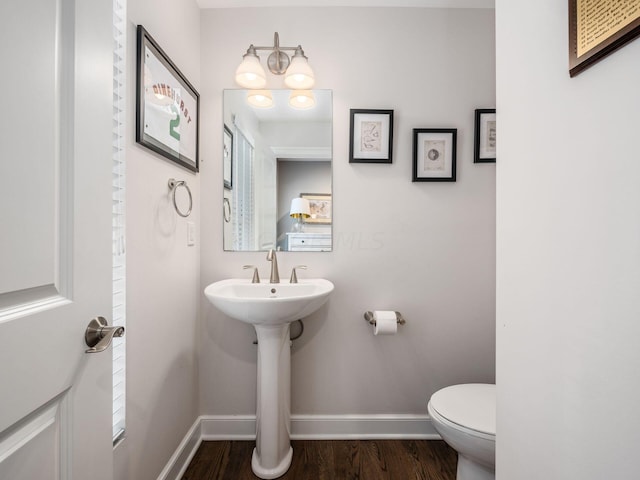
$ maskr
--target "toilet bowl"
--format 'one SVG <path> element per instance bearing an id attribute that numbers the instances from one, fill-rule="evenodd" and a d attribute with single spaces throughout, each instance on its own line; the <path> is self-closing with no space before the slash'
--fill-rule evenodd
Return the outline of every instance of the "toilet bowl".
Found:
<path id="1" fill-rule="evenodd" d="M 433 425 L 444 441 L 458 452 L 457 480 L 495 480 L 495 442 L 496 406 L 495 385 L 489 384 L 462 384 L 444 388 L 433 394 L 428 404 L 428 412 L 432 420 Z"/>

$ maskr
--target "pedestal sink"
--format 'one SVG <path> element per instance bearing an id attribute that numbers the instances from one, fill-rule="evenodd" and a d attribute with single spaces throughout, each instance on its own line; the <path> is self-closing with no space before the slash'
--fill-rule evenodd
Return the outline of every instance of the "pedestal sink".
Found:
<path id="1" fill-rule="evenodd" d="M 247 279 L 230 279 L 216 282 L 206 287 L 204 293 L 213 305 L 231 318 L 254 325 L 258 341 L 257 384 L 256 442 L 252 458 L 252 470 L 261 479 L 273 479 L 284 475 L 290 466 L 293 452 L 290 442 L 290 346 L 289 336 L 290 323 L 314 312 L 326 302 L 334 287 L 330 281 L 323 279 L 305 279 L 295 283 L 252 283 Z"/>

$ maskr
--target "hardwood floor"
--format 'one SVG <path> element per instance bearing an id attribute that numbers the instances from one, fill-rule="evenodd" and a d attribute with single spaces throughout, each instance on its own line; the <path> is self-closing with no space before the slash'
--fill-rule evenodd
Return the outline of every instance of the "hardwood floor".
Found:
<path id="1" fill-rule="evenodd" d="M 456 452 L 442 441 L 430 440 L 381 440 L 317 441 L 299 440 L 291 442 L 294 450 L 293 459 L 290 469 L 281 479 L 286 480 L 455 480 L 457 459 Z M 251 471 L 251 457 L 255 442 L 249 441 L 205 441 L 201 445 L 181 480 L 253 480 L 257 478 Z"/>

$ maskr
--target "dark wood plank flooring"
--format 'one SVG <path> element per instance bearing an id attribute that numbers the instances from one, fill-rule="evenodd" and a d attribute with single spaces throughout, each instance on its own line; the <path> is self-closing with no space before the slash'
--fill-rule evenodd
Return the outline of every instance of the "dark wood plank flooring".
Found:
<path id="1" fill-rule="evenodd" d="M 294 450 L 292 464 L 287 473 L 280 478 L 284 480 L 455 480 L 457 459 L 456 452 L 442 441 L 432 440 L 359 440 L 335 441 L 298 440 L 291 442 Z M 201 445 L 181 480 L 253 480 L 257 478 L 251 471 L 251 455 L 256 442 L 248 441 L 204 441 Z"/>

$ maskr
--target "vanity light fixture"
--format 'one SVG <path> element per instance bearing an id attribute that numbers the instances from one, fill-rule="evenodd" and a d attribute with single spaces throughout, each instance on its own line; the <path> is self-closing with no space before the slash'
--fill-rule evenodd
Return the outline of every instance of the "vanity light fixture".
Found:
<path id="1" fill-rule="evenodd" d="M 251 105 L 258 108 L 270 108 L 274 105 L 272 94 L 270 90 L 250 90 L 247 95 L 247 102 Z"/>
<path id="2" fill-rule="evenodd" d="M 290 212 L 290 216 L 296 219 L 296 223 L 294 225 L 294 231 L 298 233 L 303 233 L 303 219 L 310 217 L 311 213 L 309 200 L 305 198 L 297 197 L 292 199 L 291 204 Z"/>
<path id="3" fill-rule="evenodd" d="M 236 82 L 244 88 L 255 89 L 263 89 L 266 85 L 266 74 L 261 64 L 254 47 L 250 46 L 247 52 L 243 57 L 243 61 L 238 67 L 235 74 Z"/>
<path id="4" fill-rule="evenodd" d="M 292 59 L 289 67 L 287 68 L 284 80 L 285 85 L 293 89 L 308 89 L 312 88 L 315 82 L 314 74 L 302 49 L 301 46 L 298 46 Z"/>
<path id="5" fill-rule="evenodd" d="M 266 73 L 260 62 L 257 51 L 262 50 L 267 50 L 272 52 L 267 59 L 268 70 L 275 75 L 285 75 L 284 83 L 291 89 L 311 89 L 315 81 L 313 72 L 300 45 L 296 47 L 280 47 L 279 42 L 279 34 L 274 32 L 274 46 L 258 46 L 250 45 L 241 63 L 236 70 L 235 79 L 240 86 L 251 89 L 264 89 L 266 85 Z M 284 50 L 295 51 L 291 59 Z"/>
<path id="6" fill-rule="evenodd" d="M 292 90 L 289 99 L 289 103 L 291 107 L 298 109 L 308 109 L 314 107 L 316 103 L 315 98 L 311 90 Z"/>

